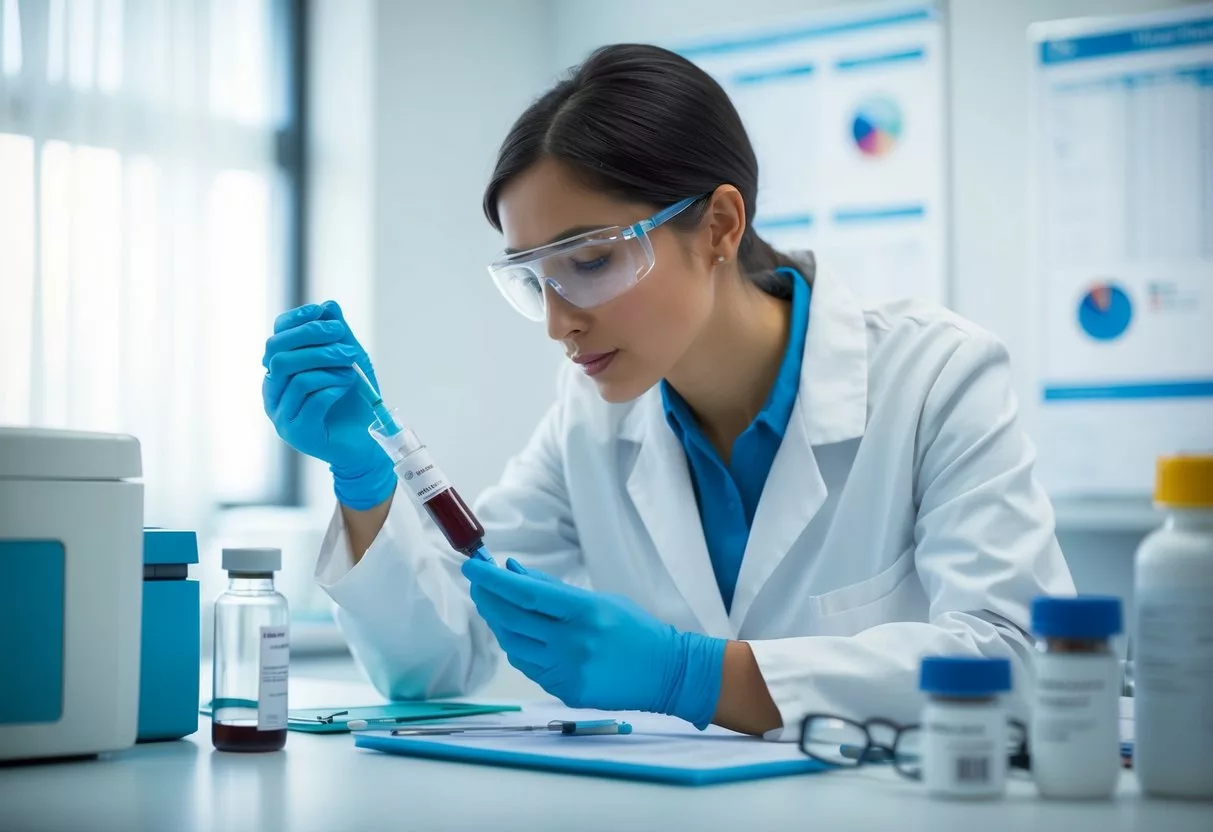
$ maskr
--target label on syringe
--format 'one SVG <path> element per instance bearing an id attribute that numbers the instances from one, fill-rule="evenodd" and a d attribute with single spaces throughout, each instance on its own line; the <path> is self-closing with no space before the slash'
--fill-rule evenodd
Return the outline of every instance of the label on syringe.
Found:
<path id="1" fill-rule="evenodd" d="M 406 488 L 411 490 L 415 498 L 422 504 L 437 494 L 451 486 L 441 471 L 434 463 L 427 449 L 423 447 L 408 455 L 396 465 L 396 471 L 399 479 Z"/>

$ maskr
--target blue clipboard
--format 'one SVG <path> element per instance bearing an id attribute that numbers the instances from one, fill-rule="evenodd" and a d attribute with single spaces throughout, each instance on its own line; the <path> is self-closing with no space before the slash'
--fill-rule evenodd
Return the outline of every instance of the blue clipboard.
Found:
<path id="1" fill-rule="evenodd" d="M 520 735 L 528 739 L 512 741 L 499 738 L 495 741 L 465 736 L 442 737 L 393 736 L 387 732 L 369 732 L 355 734 L 356 747 L 411 757 L 688 786 L 698 786 L 821 772 L 831 768 L 802 754 L 795 744 L 771 742 L 714 729 L 701 733 L 688 726 L 671 732 L 668 723 L 651 722 L 647 715 L 627 716 L 635 727 L 631 735 L 570 737 L 555 735 Z M 649 742 L 694 744 L 701 749 L 716 743 L 736 744 L 738 761 L 728 761 L 729 754 L 706 755 L 720 761 L 720 765 L 687 767 L 661 761 L 651 745 L 646 745 L 646 736 Z M 558 715 L 522 715 L 542 723 Z"/>

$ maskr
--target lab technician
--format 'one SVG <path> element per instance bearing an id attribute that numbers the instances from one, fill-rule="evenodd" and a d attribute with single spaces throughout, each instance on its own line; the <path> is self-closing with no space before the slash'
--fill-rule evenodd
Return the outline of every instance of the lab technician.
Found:
<path id="1" fill-rule="evenodd" d="M 501 649 L 511 664 L 569 706 L 659 712 L 773 738 L 793 738 L 806 712 L 915 720 L 918 660 L 929 653 L 1010 658 L 1021 690 L 1028 681 L 1028 607 L 1034 595 L 1074 593 L 1072 580 L 1055 538 L 1051 506 L 1033 476 L 1034 451 L 1018 423 L 1005 348 L 990 334 L 946 310 L 917 301 L 864 305 L 825 259 L 775 252 L 753 229 L 759 167 L 741 120 L 720 85 L 689 61 L 655 46 L 619 45 L 602 48 L 525 111 L 504 139 L 483 208 L 509 248 L 488 270 L 513 310 L 541 323 L 569 357 L 554 401 L 527 444 L 474 506 L 499 566 L 458 556 L 397 488 L 392 465 L 367 432 L 373 414 L 356 392 L 352 361 L 372 376 L 370 360 L 334 303 L 304 306 L 279 316 L 265 350 L 264 404 L 280 436 L 298 450 L 330 463 L 338 505 L 320 554 L 315 576 L 333 600 L 353 654 L 380 692 L 392 698 L 439 697 L 469 692 L 492 675 Z"/>

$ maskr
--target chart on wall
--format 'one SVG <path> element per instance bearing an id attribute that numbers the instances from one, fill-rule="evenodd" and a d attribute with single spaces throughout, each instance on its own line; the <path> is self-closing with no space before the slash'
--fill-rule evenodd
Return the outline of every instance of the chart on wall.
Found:
<path id="1" fill-rule="evenodd" d="M 1034 166 L 1035 279 L 1039 282 L 1043 342 L 1040 352 L 1040 474 L 1051 493 L 1072 496 L 1149 494 L 1158 455 L 1213 450 L 1213 3 L 1150 15 L 1042 24 L 1032 28 L 1035 161 Z"/>
<path id="2" fill-rule="evenodd" d="M 913 296 L 946 303 L 945 108 L 945 68 L 942 14 L 937 3 L 857 5 L 840 12 L 802 17 L 760 29 L 725 33 L 674 47 L 714 76 L 736 104 L 758 156 L 760 177 L 755 229 L 780 250 L 810 248 L 865 299 Z"/>

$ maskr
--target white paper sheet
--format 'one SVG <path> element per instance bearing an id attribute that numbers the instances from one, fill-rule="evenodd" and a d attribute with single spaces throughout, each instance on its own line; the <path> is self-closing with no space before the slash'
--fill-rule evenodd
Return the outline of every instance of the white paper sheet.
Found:
<path id="1" fill-rule="evenodd" d="M 1033 28 L 1036 252 L 1034 272 L 1041 302 L 1039 474 L 1052 494 L 1070 496 L 1142 495 L 1151 492 L 1157 455 L 1213 449 L 1213 3 L 1151 15 L 1043 24 Z"/>
<path id="2" fill-rule="evenodd" d="M 946 237 L 943 25 L 939 8 L 933 1 L 859 6 L 795 18 L 766 29 L 727 32 L 675 48 L 712 74 L 729 94 L 744 121 L 759 161 L 760 181 L 755 228 L 775 247 L 783 250 L 811 248 L 864 299 L 913 296 L 946 302 Z"/>

